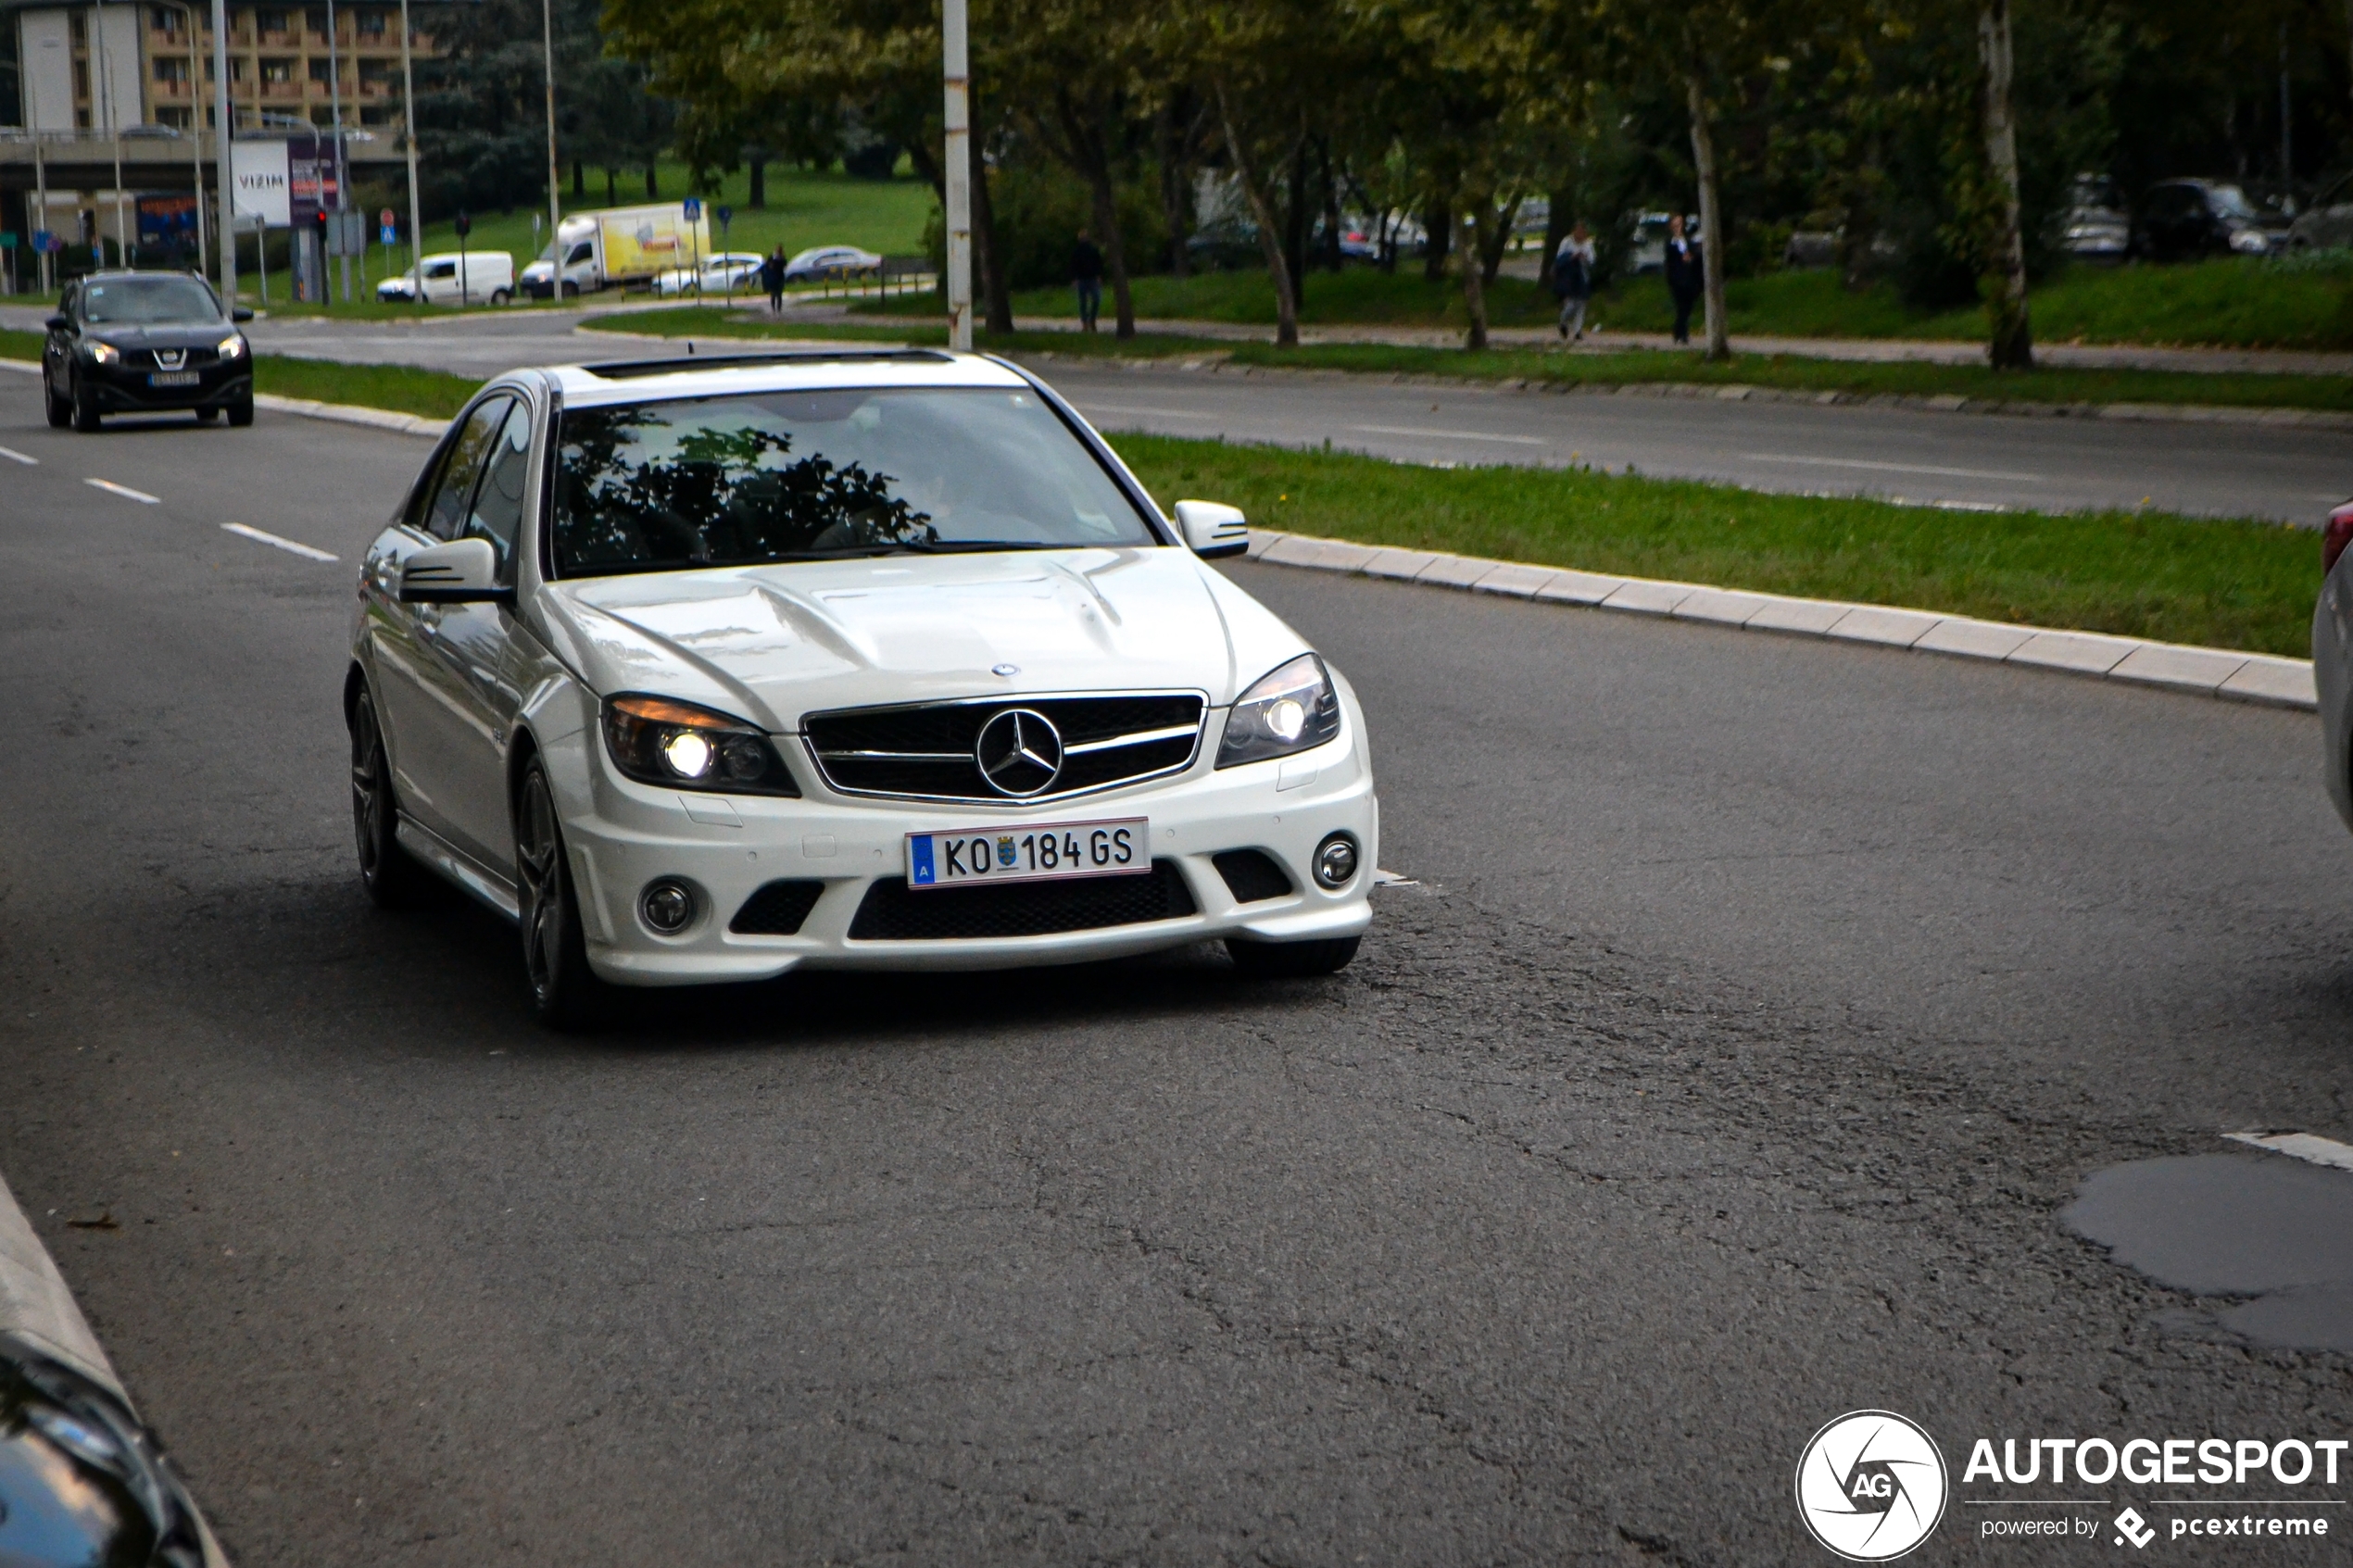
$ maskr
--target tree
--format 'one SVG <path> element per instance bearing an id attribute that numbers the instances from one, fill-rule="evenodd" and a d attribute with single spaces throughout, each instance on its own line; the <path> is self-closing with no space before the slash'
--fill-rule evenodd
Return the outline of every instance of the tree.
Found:
<path id="1" fill-rule="evenodd" d="M 1982 117 L 1985 164 L 1992 182 L 1992 219 L 1985 255 L 1991 361 L 1995 370 L 2027 370 L 2033 367 L 2020 191 L 2020 174 L 2012 106 L 2013 46 L 2009 0 L 1984 0 L 1978 17 L 1980 56 L 1983 68 Z"/>

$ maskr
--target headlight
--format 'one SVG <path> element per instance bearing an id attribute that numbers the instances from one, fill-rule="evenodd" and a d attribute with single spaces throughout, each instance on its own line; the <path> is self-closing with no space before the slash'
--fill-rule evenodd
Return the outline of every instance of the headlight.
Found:
<path id="1" fill-rule="evenodd" d="M 614 765 L 626 776 L 642 783 L 692 790 L 794 797 L 800 793 L 765 734 L 748 722 L 698 707 L 656 696 L 631 695 L 610 698 L 604 707 L 604 733 Z"/>
<path id="2" fill-rule="evenodd" d="M 94 341 L 84 345 L 90 358 L 94 363 L 104 365 L 119 362 L 120 356 L 120 352 L 113 345 Z"/>
<path id="3" fill-rule="evenodd" d="M 241 335 L 233 334 L 220 342 L 216 348 L 219 358 L 223 360 L 233 360 L 242 356 L 245 351 L 245 343 Z"/>
<path id="4" fill-rule="evenodd" d="M 1340 709 L 1336 692 L 1318 656 L 1309 653 L 1287 662 L 1254 684 L 1232 705 L 1215 766 L 1223 768 L 1290 755 L 1327 743 L 1339 733 Z"/>
<path id="5" fill-rule="evenodd" d="M 2270 249 L 2269 238 L 2260 231 L 2248 229 L 2233 232 L 2230 238 L 2230 245 L 2233 251 L 2242 254 L 2262 255 Z"/>

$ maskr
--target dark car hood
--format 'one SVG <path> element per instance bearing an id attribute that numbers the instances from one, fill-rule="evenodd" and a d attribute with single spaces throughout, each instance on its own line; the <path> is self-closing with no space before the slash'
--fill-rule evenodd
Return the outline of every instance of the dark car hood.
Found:
<path id="1" fill-rule="evenodd" d="M 237 329 L 231 323 L 216 320 L 209 322 L 88 324 L 82 329 L 83 337 L 126 348 L 181 348 L 213 346 Z"/>

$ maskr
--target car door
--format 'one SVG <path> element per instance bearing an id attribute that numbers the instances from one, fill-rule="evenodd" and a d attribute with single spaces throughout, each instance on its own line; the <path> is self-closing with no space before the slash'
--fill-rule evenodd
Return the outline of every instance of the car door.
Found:
<path id="1" fill-rule="evenodd" d="M 383 598 L 371 607 L 370 640 L 378 707 L 387 738 L 396 793 L 406 812 L 434 834 L 462 848 L 469 843 L 461 824 L 468 815 L 452 766 L 453 734 L 464 721 L 462 713 L 449 711 L 454 698 L 445 660 L 436 648 L 450 610 L 478 608 L 394 603 L 401 563 L 417 548 L 459 538 L 471 512 L 472 495 L 513 399 L 501 394 L 478 404 L 436 457 L 434 470 L 413 496 L 409 512 L 371 561 Z"/>

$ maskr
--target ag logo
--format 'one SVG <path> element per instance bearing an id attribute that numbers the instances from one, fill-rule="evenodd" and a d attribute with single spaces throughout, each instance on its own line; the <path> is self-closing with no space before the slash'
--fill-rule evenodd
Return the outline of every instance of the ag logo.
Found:
<path id="1" fill-rule="evenodd" d="M 1880 1410 L 1844 1414 L 1820 1429 L 1807 1444 L 1797 1467 L 1796 1492 L 1800 1514 L 1809 1531 L 1829 1550 L 1848 1561 L 1876 1562 L 1901 1557 L 1925 1540 L 1940 1521 L 1948 1500 L 1949 1480 L 1942 1455 L 1925 1431 L 1904 1416 Z"/>

